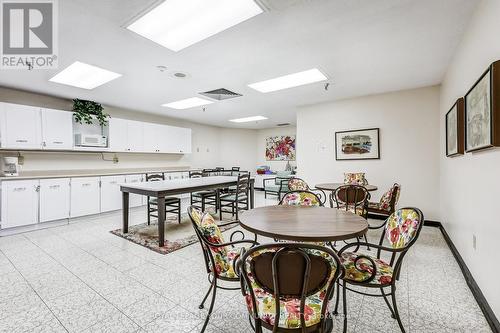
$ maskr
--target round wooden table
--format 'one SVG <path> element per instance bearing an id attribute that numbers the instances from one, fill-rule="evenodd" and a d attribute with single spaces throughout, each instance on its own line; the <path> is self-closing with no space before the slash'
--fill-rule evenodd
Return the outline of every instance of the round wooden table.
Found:
<path id="1" fill-rule="evenodd" d="M 314 187 L 325 191 L 335 191 L 338 187 L 346 185 L 348 185 L 349 184 L 339 183 L 324 183 L 320 184 L 318 184 Z M 377 186 L 371 185 L 367 184 L 369 185 L 363 185 L 363 187 L 365 187 L 367 191 L 375 191 L 379 188 Z"/>
<path id="2" fill-rule="evenodd" d="M 240 216 L 240 223 L 243 228 L 256 234 L 272 238 L 295 241 L 336 241 L 350 239 L 364 235 L 368 229 L 368 224 L 365 219 L 352 213 L 336 209 L 324 207 L 315 207 L 293 206 L 277 205 L 279 206 L 271 206 L 261 207 L 242 212 Z"/>

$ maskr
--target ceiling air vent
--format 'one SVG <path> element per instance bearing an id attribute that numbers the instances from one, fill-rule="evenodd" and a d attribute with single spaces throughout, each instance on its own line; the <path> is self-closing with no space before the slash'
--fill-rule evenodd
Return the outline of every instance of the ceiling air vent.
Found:
<path id="1" fill-rule="evenodd" d="M 220 88 L 214 90 L 200 93 L 200 94 L 213 99 L 218 100 L 224 100 L 239 97 L 243 95 L 236 93 L 224 88 Z"/>

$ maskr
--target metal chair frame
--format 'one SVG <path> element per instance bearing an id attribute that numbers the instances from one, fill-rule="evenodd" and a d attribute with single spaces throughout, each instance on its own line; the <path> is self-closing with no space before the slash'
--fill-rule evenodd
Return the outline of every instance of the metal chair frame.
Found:
<path id="1" fill-rule="evenodd" d="M 324 206 L 326 202 L 327 198 L 327 197 L 326 193 L 322 190 L 317 188 L 311 188 L 307 183 L 307 182 L 300 178 L 296 177 L 293 177 L 288 179 L 288 188 L 290 191 L 303 190 L 312 192 L 316 194 L 316 196 L 320 198 L 320 202 L 322 202 L 322 206 Z M 305 185 L 304 188 L 300 189 L 293 189 L 290 187 L 290 183 L 293 179 L 298 180 L 299 180 Z"/>
<path id="2" fill-rule="evenodd" d="M 372 215 L 385 217 L 384 222 L 384 223 L 381 224 L 376 226 L 369 225 L 369 229 L 376 230 L 374 229 L 379 229 L 385 226 L 385 222 L 389 216 L 393 213 L 396 209 L 397 202 L 396 201 L 399 196 L 401 189 L 401 185 L 397 184 L 399 183 L 394 183 L 393 188 L 392 186 L 393 191 L 390 204 L 389 206 L 389 210 L 387 212 L 383 212 L 378 210 L 377 211 L 371 210 L 368 205 L 367 208 L 367 212 L 368 216 Z"/>
<path id="3" fill-rule="evenodd" d="M 275 195 L 278 197 L 278 201 L 282 199 L 281 195 L 287 192 L 288 192 L 288 182 L 290 178 L 291 177 L 276 177 L 272 178 L 267 178 L 263 179 L 263 183 L 264 191 L 265 198 L 267 198 L 267 195 Z M 278 191 L 266 190 L 266 183 L 272 181 L 276 183 L 277 182 L 278 182 L 280 187 Z"/>

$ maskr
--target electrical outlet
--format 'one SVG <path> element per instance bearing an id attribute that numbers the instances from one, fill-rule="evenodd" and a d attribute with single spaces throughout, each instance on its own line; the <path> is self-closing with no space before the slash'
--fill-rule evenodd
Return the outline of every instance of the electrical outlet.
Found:
<path id="1" fill-rule="evenodd" d="M 472 244 L 473 242 L 472 246 L 473 244 L 473 249 L 476 250 L 477 240 L 476 235 L 473 235 Z"/>
<path id="2" fill-rule="evenodd" d="M 114 165 L 115 164 L 119 163 L 119 159 L 117 155 L 115 154 L 114 153 L 113 160 Z"/>
<path id="3" fill-rule="evenodd" d="M 25 156 L 19 155 L 18 158 L 18 164 L 20 165 L 24 165 L 25 158 L 23 157 Z"/>

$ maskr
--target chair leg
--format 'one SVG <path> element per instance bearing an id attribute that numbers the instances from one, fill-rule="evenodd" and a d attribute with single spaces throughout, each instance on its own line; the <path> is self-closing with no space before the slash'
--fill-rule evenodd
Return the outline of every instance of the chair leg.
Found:
<path id="1" fill-rule="evenodd" d="M 367 237 L 365 232 L 364 236 L 364 239 L 365 243 L 368 243 Z M 367 245 L 367 250 L 370 251 L 371 249 L 369 245 Z"/>
<path id="2" fill-rule="evenodd" d="M 214 279 L 212 283 L 212 290 L 213 288 L 212 294 L 212 298 L 208 312 L 207 317 L 203 326 L 200 332 L 200 333 L 204 333 L 205 330 L 207 326 L 211 316 L 215 302 L 217 286 L 217 279 L 214 275 Z"/>
<path id="3" fill-rule="evenodd" d="M 211 283 L 209 288 L 207 292 L 199 306 L 199 309 L 203 309 L 204 308 L 204 304 L 208 297 L 213 287 L 213 283 Z"/>
<path id="4" fill-rule="evenodd" d="M 338 315 L 338 308 L 340 296 L 340 287 L 341 289 L 340 283 L 337 283 L 336 298 L 334 311 L 331 313 L 334 315 Z"/>
<path id="5" fill-rule="evenodd" d="M 346 283 L 344 280 L 343 287 L 343 311 L 344 315 L 343 326 L 343 333 L 346 333 L 347 331 L 347 298 L 346 296 L 347 292 L 347 288 Z"/>
<path id="6" fill-rule="evenodd" d="M 178 222 L 180 225 L 181 221 L 181 202 L 179 199 L 178 206 L 178 210 L 177 212 L 178 216 Z"/>
<path id="7" fill-rule="evenodd" d="M 239 203 L 237 202 L 235 202 L 235 206 L 236 220 L 239 220 L 239 214 L 238 216 L 239 207 Z"/>
<path id="8" fill-rule="evenodd" d="M 391 289 L 391 296 L 394 310 L 395 316 L 399 326 L 402 333 L 405 333 L 405 330 L 400 317 L 397 306 L 396 297 L 396 288 L 394 284 Z"/>
<path id="9" fill-rule="evenodd" d="M 220 221 L 222 221 L 222 214 L 223 212 L 222 203 L 219 199 L 219 209 Z"/>
<path id="10" fill-rule="evenodd" d="M 383 288 L 380 288 L 383 298 L 390 310 L 392 318 L 395 318 L 395 314 L 393 310 L 393 307 L 391 305 Z"/>

